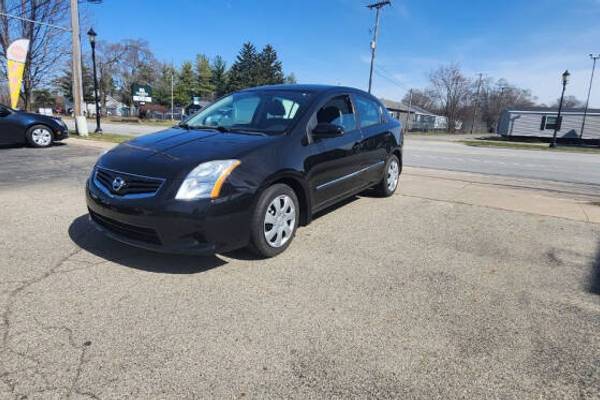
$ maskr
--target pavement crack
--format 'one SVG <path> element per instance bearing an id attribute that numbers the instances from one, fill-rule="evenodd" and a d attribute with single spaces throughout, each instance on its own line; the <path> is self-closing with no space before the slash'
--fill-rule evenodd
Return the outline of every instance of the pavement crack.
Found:
<path id="1" fill-rule="evenodd" d="M 67 395 L 67 399 L 71 398 L 73 393 L 90 397 L 90 398 L 99 399 L 99 397 L 93 393 L 89 392 L 84 392 L 78 387 L 79 381 L 84 365 L 86 361 L 85 357 L 87 350 L 91 344 L 91 341 L 87 341 L 82 344 L 78 363 L 71 387 Z"/>
<path id="2" fill-rule="evenodd" d="M 2 325 L 2 335 L 0 338 L 0 355 L 6 355 L 10 353 L 29 361 L 34 365 L 28 368 L 41 377 L 46 385 L 45 391 L 49 390 L 49 383 L 48 379 L 41 369 L 41 361 L 22 351 L 14 349 L 10 344 L 12 325 L 13 309 L 20 295 L 28 289 L 37 284 L 59 273 L 69 272 L 72 270 L 60 271 L 61 267 L 75 256 L 83 251 L 81 247 L 76 247 L 71 251 L 56 262 L 53 266 L 37 277 L 21 281 L 17 287 L 9 291 L 4 308 L 0 316 L 0 321 Z M 16 393 L 17 382 L 11 377 L 20 370 L 9 370 L 4 362 L 4 370 L 0 376 L 0 380 L 10 389 L 13 394 L 18 395 L 26 396 L 26 393 Z M 33 318 L 36 323 L 43 329 L 55 329 L 67 332 L 69 344 L 74 348 L 78 348 L 74 340 L 73 331 L 67 327 L 44 327 L 37 319 Z M 82 358 L 85 354 L 86 342 L 84 346 L 73 385 L 76 385 L 78 379 L 83 365 Z M 90 230 L 82 232 L 81 237 L 85 236 Z"/>
<path id="3" fill-rule="evenodd" d="M 589 216 L 585 210 L 582 204 L 579 204 L 579 206 L 586 219 L 586 222 L 590 222 L 590 220 Z"/>

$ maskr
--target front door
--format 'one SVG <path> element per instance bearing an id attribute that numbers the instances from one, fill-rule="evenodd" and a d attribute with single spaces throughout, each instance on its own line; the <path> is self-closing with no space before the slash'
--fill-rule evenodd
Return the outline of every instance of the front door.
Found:
<path id="1" fill-rule="evenodd" d="M 0 105 L 0 144 L 5 144 L 24 143 L 24 133 L 19 125 L 16 120 L 16 113 Z"/>
<path id="2" fill-rule="evenodd" d="M 317 146 L 316 155 L 312 157 L 312 165 L 309 177 L 313 194 L 313 202 L 315 209 L 321 209 L 346 196 L 362 186 L 361 165 L 361 152 L 360 145 L 363 135 L 358 127 L 353 105 L 349 95 L 338 95 L 325 102 L 314 115 L 309 126 L 309 133 L 319 123 L 326 123 L 338 125 L 344 128 L 344 135 L 328 138 L 316 139 L 308 146 Z"/>

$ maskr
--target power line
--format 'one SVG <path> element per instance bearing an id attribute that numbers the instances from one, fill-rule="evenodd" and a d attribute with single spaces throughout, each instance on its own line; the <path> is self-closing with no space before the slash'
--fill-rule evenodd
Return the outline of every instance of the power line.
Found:
<path id="1" fill-rule="evenodd" d="M 380 77 L 397 86 L 403 89 L 408 90 L 408 86 L 387 75 L 386 74 L 380 67 L 376 66 L 375 65 L 374 73 Z"/>
<path id="2" fill-rule="evenodd" d="M 33 20 L 26 18 L 14 15 L 2 12 L 0 12 L 0 15 L 7 17 L 35 24 L 37 24 L 50 27 L 61 30 L 67 32 L 71 32 L 71 29 L 57 25 L 52 24 Z"/>

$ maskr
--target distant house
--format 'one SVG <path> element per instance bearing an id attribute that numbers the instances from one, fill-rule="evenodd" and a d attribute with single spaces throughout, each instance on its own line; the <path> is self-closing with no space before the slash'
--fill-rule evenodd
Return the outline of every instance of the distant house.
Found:
<path id="1" fill-rule="evenodd" d="M 409 106 L 404 103 L 385 99 L 381 99 L 384 105 L 392 116 L 402 122 L 405 128 L 409 129 L 411 131 L 424 131 L 447 130 L 448 125 L 447 118 L 430 112 L 412 104 L 409 111 Z"/>
<path id="2" fill-rule="evenodd" d="M 558 112 L 557 108 L 537 107 L 530 107 L 528 108 L 510 108 L 503 111 L 500 117 L 497 128 L 497 133 L 502 136 L 529 137 L 552 137 L 557 120 Z M 562 123 L 560 129 L 557 133 L 557 138 L 572 139 L 576 139 L 580 137 L 583 118 L 584 113 L 584 109 L 566 109 L 561 112 Z M 589 109 L 587 115 L 583 139 L 600 139 L 600 109 Z"/>
<path id="3" fill-rule="evenodd" d="M 129 114 L 129 107 L 125 104 L 115 99 L 111 96 L 106 96 L 106 114 L 108 115 L 125 116 Z"/>

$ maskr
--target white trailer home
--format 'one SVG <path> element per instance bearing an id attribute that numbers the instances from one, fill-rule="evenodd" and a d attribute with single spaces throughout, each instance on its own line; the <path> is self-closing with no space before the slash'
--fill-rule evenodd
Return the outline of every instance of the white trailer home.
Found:
<path id="1" fill-rule="evenodd" d="M 557 120 L 558 112 L 557 108 L 535 107 L 529 108 L 513 108 L 507 109 L 502 112 L 498 123 L 497 130 L 497 134 L 507 137 L 552 137 Z M 566 109 L 561 112 L 562 123 L 560 129 L 557 133 L 557 138 L 568 139 L 578 139 L 581 133 L 584 111 L 583 109 Z M 582 138 L 589 140 L 596 140 L 600 139 L 600 109 L 588 109 L 585 126 Z"/>

